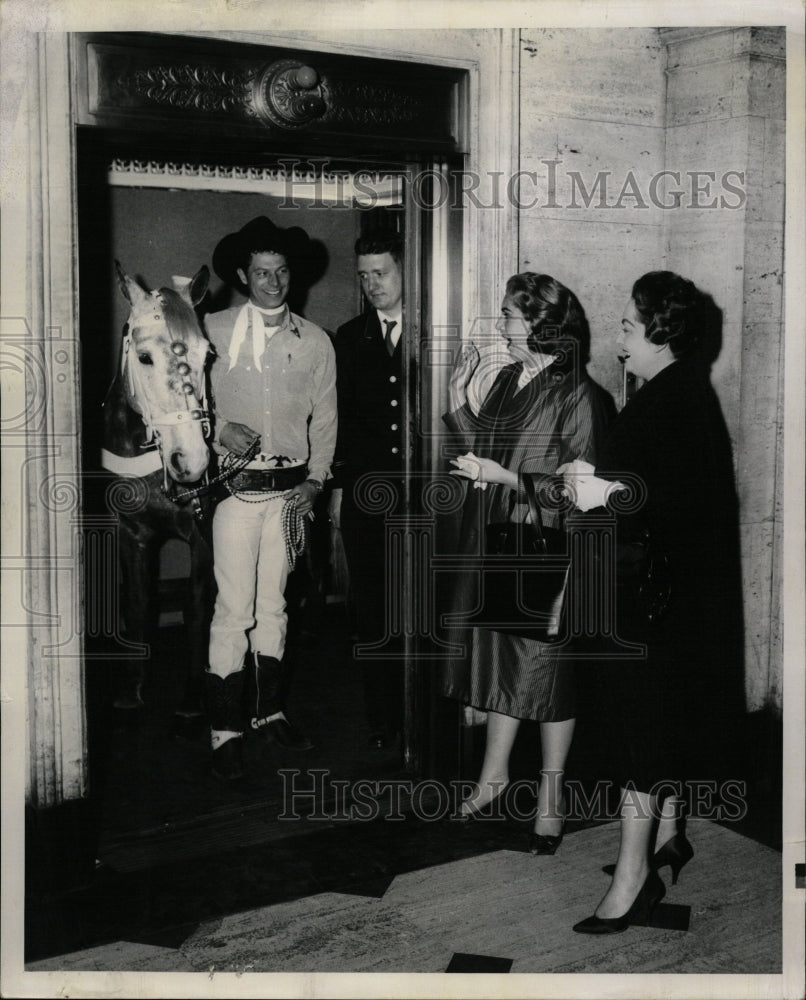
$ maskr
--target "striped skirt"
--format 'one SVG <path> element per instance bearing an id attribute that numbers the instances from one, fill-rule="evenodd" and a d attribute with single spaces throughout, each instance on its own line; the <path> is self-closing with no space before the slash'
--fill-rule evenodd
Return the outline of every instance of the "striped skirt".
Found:
<path id="1" fill-rule="evenodd" d="M 484 711 L 491 711 L 517 718 L 545 722 L 566 720 L 575 716 L 574 662 L 566 658 L 561 660 L 555 648 L 539 641 L 480 628 L 473 628 L 462 633 L 466 655 L 452 659 L 444 669 L 442 688 L 445 695 Z"/>

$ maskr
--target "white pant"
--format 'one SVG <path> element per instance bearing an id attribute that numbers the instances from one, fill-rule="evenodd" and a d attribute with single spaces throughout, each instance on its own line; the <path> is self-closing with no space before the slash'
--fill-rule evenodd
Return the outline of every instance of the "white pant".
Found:
<path id="1" fill-rule="evenodd" d="M 276 494 L 264 502 L 254 503 L 230 497 L 218 504 L 213 522 L 214 567 L 218 590 L 210 634 L 209 663 L 211 672 L 223 677 L 242 669 L 248 645 L 247 634 L 252 629 L 251 644 L 253 652 L 282 659 L 285 643 L 287 620 L 284 592 L 290 568 L 288 563 L 281 524 L 281 515 L 285 494 Z"/>

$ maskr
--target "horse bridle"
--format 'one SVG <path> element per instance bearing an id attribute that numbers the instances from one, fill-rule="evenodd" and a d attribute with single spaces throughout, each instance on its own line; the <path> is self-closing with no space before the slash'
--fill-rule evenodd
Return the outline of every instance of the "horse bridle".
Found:
<path id="1" fill-rule="evenodd" d="M 204 425 L 204 437 L 210 436 L 210 414 L 206 404 L 206 392 L 203 381 L 200 396 L 200 406 L 191 408 L 187 403 L 190 397 L 195 395 L 195 388 L 189 379 L 190 367 L 185 361 L 181 361 L 178 366 L 179 373 L 183 378 L 181 389 L 186 399 L 186 409 L 153 414 L 144 391 L 137 366 L 129 363 L 129 354 L 132 343 L 132 336 L 127 322 L 123 339 L 121 369 L 121 375 L 125 374 L 128 368 L 129 385 L 132 401 L 136 403 L 147 430 L 146 442 L 149 443 L 158 433 L 155 428 L 161 426 L 173 426 L 194 421 L 202 421 Z M 177 340 L 171 343 L 171 349 L 175 356 L 182 357 L 187 353 L 187 343 Z M 149 320 L 148 324 L 138 321 L 136 328 L 148 325 L 155 325 L 155 320 Z"/>
<path id="2" fill-rule="evenodd" d="M 146 427 L 146 445 L 155 442 L 159 450 L 163 468 L 163 492 L 174 504 L 193 500 L 194 514 L 201 519 L 202 513 L 199 497 L 209 492 L 219 483 L 231 478 L 251 461 L 259 451 L 260 437 L 256 437 L 247 450 L 240 456 L 228 455 L 221 473 L 210 480 L 206 470 L 202 485 L 176 494 L 171 493 L 168 474 L 157 428 L 161 426 L 174 426 L 192 421 L 202 421 L 204 438 L 209 437 L 211 428 L 209 412 L 206 401 L 206 389 L 203 378 L 200 399 L 201 406 L 169 412 L 162 412 L 155 417 L 147 405 L 137 366 L 128 363 L 132 342 L 131 325 L 127 322 L 124 330 L 121 369 L 121 376 L 125 378 L 127 367 L 131 399 L 140 407 L 138 411 Z M 189 379 L 190 366 L 183 360 L 178 367 L 179 374 L 183 376 L 182 390 L 187 400 L 196 393 Z M 164 317 L 155 312 L 152 317 L 138 320 L 136 328 L 165 323 Z M 176 340 L 171 343 L 171 350 L 178 357 L 183 357 L 187 352 L 187 344 L 183 341 Z M 158 302 L 162 301 L 159 293 L 153 293 Z"/>
<path id="3" fill-rule="evenodd" d="M 127 371 L 131 400 L 146 426 L 145 444 L 156 443 L 163 466 L 163 492 L 170 497 L 167 467 L 162 449 L 159 427 L 176 426 L 195 421 L 201 422 L 204 439 L 209 437 L 211 432 L 210 413 L 207 408 L 206 389 L 202 375 L 199 406 L 190 406 L 190 398 L 195 397 L 196 391 L 189 377 L 191 370 L 187 362 L 181 359 L 177 369 L 182 378 L 181 390 L 185 398 L 186 406 L 185 410 L 152 413 L 137 365 L 130 363 L 130 353 L 133 341 L 131 329 L 166 323 L 165 317 L 156 312 L 150 317 L 138 318 L 136 324 L 126 323 L 123 336 L 121 360 L 121 376 L 126 377 Z M 171 352 L 180 359 L 187 355 L 188 346 L 183 340 L 172 340 Z M 155 292 L 153 297 L 162 306 L 161 293 Z"/>

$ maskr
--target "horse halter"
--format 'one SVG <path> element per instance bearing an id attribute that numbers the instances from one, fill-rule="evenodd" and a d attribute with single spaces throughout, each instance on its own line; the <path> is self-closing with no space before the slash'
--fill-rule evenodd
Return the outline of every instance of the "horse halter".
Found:
<path id="1" fill-rule="evenodd" d="M 148 443 L 159 434 L 153 429 L 160 426 L 178 425 L 192 421 L 202 421 L 204 425 L 204 435 L 209 437 L 210 427 L 210 416 L 206 402 L 206 389 L 202 378 L 200 398 L 200 407 L 191 407 L 189 403 L 196 391 L 188 376 L 192 371 L 186 361 L 180 361 L 177 368 L 182 379 L 181 390 L 185 397 L 186 405 L 185 410 L 152 412 L 136 365 L 129 364 L 129 353 L 132 343 L 131 329 L 159 325 L 167 325 L 164 316 L 155 311 L 152 316 L 139 319 L 134 326 L 127 322 L 123 338 L 121 362 L 121 375 L 125 374 L 128 366 L 129 387 L 132 399 L 138 406 L 148 432 L 146 439 Z M 174 340 L 171 344 L 171 352 L 180 359 L 187 354 L 187 344 L 181 340 Z M 154 292 L 154 297 L 161 306 L 162 300 L 160 293 Z"/>
<path id="2" fill-rule="evenodd" d="M 154 291 L 151 296 L 155 299 L 155 310 L 152 315 L 139 318 L 134 325 L 127 321 L 123 334 L 121 361 L 121 378 L 128 372 L 128 381 L 132 404 L 137 408 L 146 427 L 145 444 L 150 444 L 153 440 L 158 446 L 163 463 L 164 487 L 168 491 L 168 476 L 158 427 L 175 426 L 201 421 L 203 437 L 208 438 L 211 432 L 210 415 L 207 405 L 205 381 L 202 373 L 199 407 L 194 405 L 196 391 L 190 379 L 191 369 L 186 360 L 180 360 L 176 369 L 182 378 L 181 387 L 185 402 L 185 410 L 153 412 L 141 377 L 138 365 L 131 363 L 130 352 L 133 340 L 131 330 L 149 326 L 167 325 L 164 315 L 156 309 L 156 305 L 162 306 L 162 294 Z M 187 342 L 178 339 L 171 342 L 171 351 L 178 358 L 183 359 L 188 349 Z"/>

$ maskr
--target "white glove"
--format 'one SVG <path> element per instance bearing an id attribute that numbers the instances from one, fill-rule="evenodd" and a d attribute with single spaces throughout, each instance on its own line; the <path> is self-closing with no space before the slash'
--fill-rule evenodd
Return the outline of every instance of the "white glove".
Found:
<path id="1" fill-rule="evenodd" d="M 467 453 L 466 455 L 451 459 L 451 463 L 456 467 L 458 473 L 450 473 L 459 475 L 472 481 L 474 488 L 479 489 L 486 490 L 488 483 L 484 480 L 480 478 L 481 470 L 481 461 L 472 453 Z"/>
<path id="2" fill-rule="evenodd" d="M 613 491 L 627 489 L 622 483 L 603 479 L 595 475 L 595 467 L 589 463 L 578 459 L 557 468 L 557 474 L 563 476 L 564 484 L 564 492 L 580 510 L 584 512 L 599 507 L 605 506 L 610 495 Z"/>

